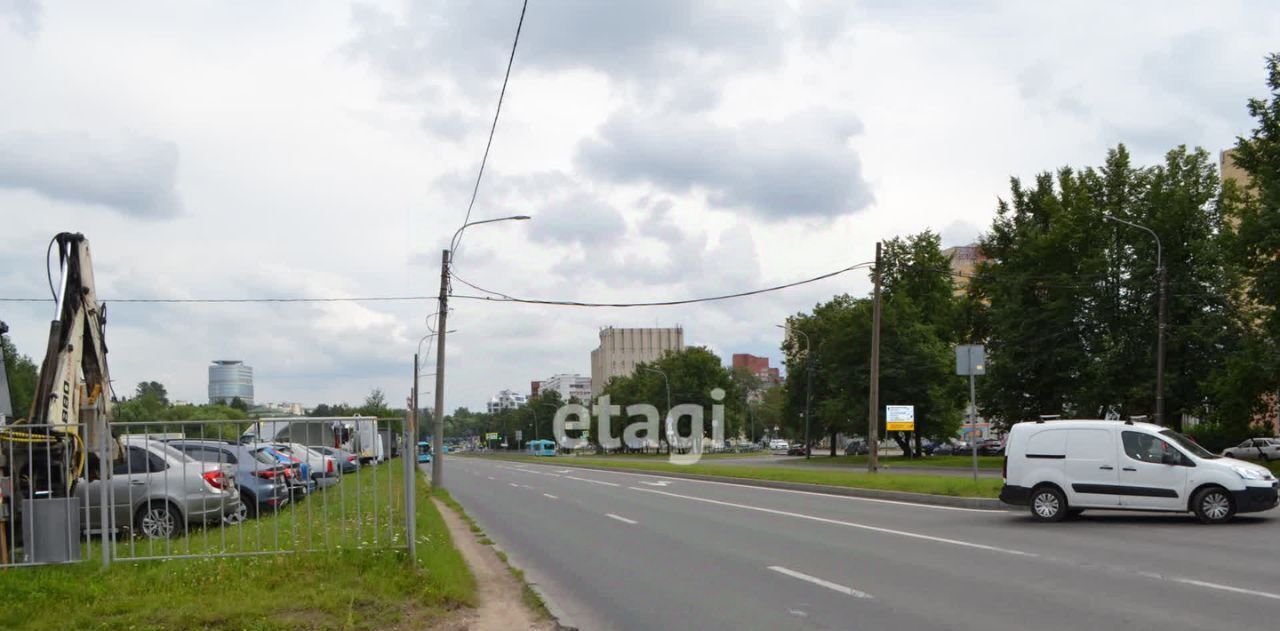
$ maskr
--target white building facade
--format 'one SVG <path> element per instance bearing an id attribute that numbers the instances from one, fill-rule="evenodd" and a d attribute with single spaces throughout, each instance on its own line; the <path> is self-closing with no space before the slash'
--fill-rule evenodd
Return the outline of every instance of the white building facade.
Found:
<path id="1" fill-rule="evenodd" d="M 628 376 L 633 373 L 637 364 L 653 362 L 665 353 L 684 350 L 683 328 L 679 327 L 671 328 L 621 328 L 607 327 L 600 330 L 600 346 L 591 352 L 592 372 L 590 382 L 592 395 L 600 394 L 609 379 L 616 376 Z"/>
<path id="2" fill-rule="evenodd" d="M 541 382 L 538 391 L 539 395 L 551 391 L 558 392 L 561 400 L 567 402 L 574 398 L 584 403 L 590 402 L 592 398 L 592 378 L 574 374 L 557 374 Z"/>
<path id="3" fill-rule="evenodd" d="M 527 395 L 504 389 L 491 398 L 487 404 L 487 410 L 491 415 L 507 409 L 515 409 L 523 406 L 527 404 Z"/>

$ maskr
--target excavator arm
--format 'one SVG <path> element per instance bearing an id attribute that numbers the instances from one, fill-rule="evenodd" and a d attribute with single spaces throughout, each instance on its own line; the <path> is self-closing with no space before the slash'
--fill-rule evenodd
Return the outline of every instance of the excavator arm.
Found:
<path id="1" fill-rule="evenodd" d="M 110 437 L 110 380 L 106 360 L 107 349 L 104 341 L 105 309 L 97 300 L 88 241 L 79 233 L 60 233 L 54 237 L 51 247 L 56 246 L 61 274 L 56 299 L 55 319 L 51 322 L 47 350 L 41 366 L 29 416 L 0 429 L 0 443 L 21 444 L 21 449 L 5 448 L 8 472 L 25 485 L 28 491 L 53 497 L 69 497 L 76 482 L 88 470 L 90 477 L 96 477 L 97 467 L 87 467 L 90 458 L 116 460 L 119 446 Z"/>

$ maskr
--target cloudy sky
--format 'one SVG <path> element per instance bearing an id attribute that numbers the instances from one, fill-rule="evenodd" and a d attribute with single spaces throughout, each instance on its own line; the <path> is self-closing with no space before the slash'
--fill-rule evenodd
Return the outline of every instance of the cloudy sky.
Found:
<path id="1" fill-rule="evenodd" d="M 1058 166 L 1098 164 L 1107 148 L 1125 142 L 1143 163 L 1184 142 L 1217 152 L 1250 128 L 1244 99 L 1263 94 L 1263 57 L 1280 49 L 1280 5 L 1273 2 L 863 2 L 531 0 L 475 218 L 524 213 L 535 219 L 471 229 L 456 259 L 458 276 L 483 287 L 518 296 L 595 301 L 664 300 L 734 292 L 809 277 L 870 259 L 876 240 L 932 228 L 949 245 L 970 241 L 984 228 L 1011 175 L 1029 176 Z M 92 242 L 100 298 L 216 298 L 434 295 L 438 289 L 440 250 L 461 222 L 486 138 L 520 8 L 519 0 L 404 2 L 0 2 L 0 297 L 46 297 L 44 247 L 56 231 L 82 231 Z M 108 329 L 111 372 L 122 395 L 140 380 L 162 380 L 174 398 L 202 401 L 209 359 L 237 358 L 254 366 L 259 401 L 355 401 L 378 385 L 397 403 L 408 391 L 413 354 L 433 303 L 111 305 Z M 454 300 L 447 406 L 481 406 L 493 392 L 561 372 L 587 373 L 600 326 L 684 326 L 687 340 L 722 353 L 752 352 L 777 358 L 783 318 L 836 293 L 867 291 L 866 273 L 859 272 L 769 296 L 692 307 L 587 310 Z M 35 357 L 43 347 L 52 305 L 0 302 L 18 348 Z"/>

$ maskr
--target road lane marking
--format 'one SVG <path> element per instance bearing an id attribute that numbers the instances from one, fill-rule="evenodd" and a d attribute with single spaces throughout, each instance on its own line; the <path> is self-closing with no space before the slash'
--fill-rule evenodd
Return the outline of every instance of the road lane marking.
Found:
<path id="1" fill-rule="evenodd" d="M 797 513 L 752 506 L 673 493 L 650 488 L 627 487 L 632 490 L 726 506 L 860 529 L 949 544 L 964 547 L 1030 558 L 1036 558 L 1046 561 L 1084 567 L 1071 561 L 1013 549 L 1007 549 L 971 542 L 927 535 L 919 533 L 891 529 Z M 1280 601 L 1280 594 L 1276 594 L 1176 576 L 1170 576 L 1149 572 L 1135 572 L 1121 568 L 1104 566 L 1099 567 L 1104 570 L 1125 572 L 1148 578 L 1192 586 L 1266 598 Z"/>
<path id="2" fill-rule="evenodd" d="M 628 524 L 635 525 L 639 522 L 614 514 L 610 513 L 606 513 L 607 518 L 608 517 Z"/>
<path id="3" fill-rule="evenodd" d="M 487 479 L 490 480 L 494 480 L 496 479 L 492 476 L 487 476 Z"/>
<path id="4" fill-rule="evenodd" d="M 509 485 L 513 487 L 517 487 L 517 488 L 521 485 L 514 483 L 509 483 Z"/>
<path id="5" fill-rule="evenodd" d="M 681 481 L 742 488 L 754 491 L 758 490 L 814 496 L 846 500 L 898 505 L 935 510 L 969 512 L 993 514 L 1002 514 L 1010 512 L 1003 509 L 984 509 L 933 505 L 907 501 L 843 495 L 821 492 L 779 488 L 692 478 L 674 478 L 652 473 L 639 473 L 615 470 L 584 468 L 579 470 L 598 471 L 604 473 L 630 476 L 663 479 L 670 482 Z M 557 473 L 569 473 L 570 469 L 561 469 Z"/>
<path id="6" fill-rule="evenodd" d="M 639 483 L 644 484 L 651 486 L 661 487 L 665 487 L 671 484 L 671 480 L 661 480 L 656 482 L 642 481 Z"/>
<path id="7" fill-rule="evenodd" d="M 1262 597 L 1276 600 L 1280 600 L 1280 594 L 1271 593 L 1241 588 L 1220 584 L 1185 578 L 1173 577 L 1165 577 L 1169 580 L 1180 583 L 1212 589 Z"/>
<path id="8" fill-rule="evenodd" d="M 616 483 L 610 482 L 602 481 L 580 478 L 572 476 L 564 476 L 565 478 L 580 481 L 596 484 L 605 485 L 607 486 L 618 487 L 622 485 Z"/>
<path id="9" fill-rule="evenodd" d="M 815 584 L 837 592 L 858 598 L 869 599 L 874 598 L 871 594 L 846 586 L 835 583 L 829 581 L 780 566 L 768 566 L 770 570 L 801 580 Z"/>
<path id="10" fill-rule="evenodd" d="M 515 471 L 519 471 L 523 473 L 530 473 L 538 475 L 542 475 L 554 477 L 562 477 L 561 475 L 553 473 L 542 472 L 531 469 L 525 468 L 504 467 L 499 468 L 507 469 Z"/>
<path id="11" fill-rule="evenodd" d="M 673 493 L 649 488 L 627 487 L 632 490 L 663 495 L 678 498 L 784 516 L 872 531 L 912 538 L 1001 553 L 1017 556 L 1038 557 L 1039 555 L 1012 549 L 1008 549 L 949 538 L 939 537 L 912 532 L 892 529 L 798 513 L 729 502 Z"/>
<path id="12" fill-rule="evenodd" d="M 555 500 L 555 499 L 559 499 L 558 496 L 546 493 L 543 493 L 543 496 Z"/>

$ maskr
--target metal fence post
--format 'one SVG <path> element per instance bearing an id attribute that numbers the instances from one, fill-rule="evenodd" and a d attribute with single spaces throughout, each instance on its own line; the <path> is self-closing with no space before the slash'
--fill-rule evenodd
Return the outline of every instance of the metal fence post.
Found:
<path id="1" fill-rule="evenodd" d="M 415 390 L 410 397 L 411 408 L 406 415 L 406 421 L 403 428 L 403 443 L 405 447 L 400 451 L 404 469 L 405 517 L 405 532 L 408 558 L 411 565 L 416 563 L 416 520 L 415 499 L 417 448 L 416 441 L 412 440 L 416 436 L 417 394 Z M 417 356 L 415 355 L 414 363 L 415 379 L 417 368 Z"/>
<path id="2" fill-rule="evenodd" d="M 109 498 L 111 465 L 112 440 L 109 422 L 104 422 L 99 434 L 101 442 L 99 460 L 100 501 L 99 510 L 100 540 L 102 551 L 102 564 L 105 569 L 110 566 L 113 535 L 111 522 L 114 510 Z M 86 471 L 86 484 L 88 475 Z"/>

